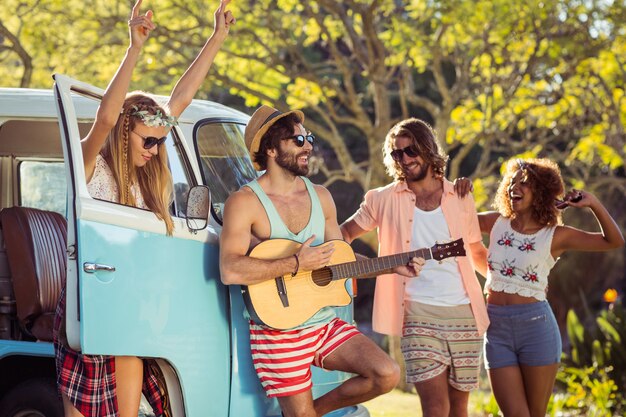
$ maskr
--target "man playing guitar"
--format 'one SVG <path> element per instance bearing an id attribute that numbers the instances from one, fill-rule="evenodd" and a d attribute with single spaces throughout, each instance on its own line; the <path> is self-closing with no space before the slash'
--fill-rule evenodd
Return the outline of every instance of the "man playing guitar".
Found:
<path id="1" fill-rule="evenodd" d="M 301 270 L 311 271 L 328 266 L 334 251 L 333 244 L 319 245 L 333 239 L 342 239 L 336 216 L 336 209 L 329 191 L 320 185 L 313 185 L 306 177 L 314 137 L 303 128 L 304 115 L 298 110 L 282 113 L 268 106 L 261 106 L 253 115 L 245 131 L 245 142 L 256 169 L 265 173 L 230 196 L 225 204 L 223 228 L 220 241 L 220 264 L 222 281 L 226 284 L 253 285 L 278 277 L 297 274 Z M 284 416 L 320 416 L 340 408 L 363 402 L 389 391 L 395 387 L 399 379 L 399 366 L 374 343 L 351 325 L 337 318 L 332 308 L 325 306 L 302 324 L 290 329 L 276 329 L 250 320 L 250 338 L 254 366 L 268 397 L 277 397 Z M 319 398 L 312 399 L 311 364 L 327 369 L 351 372 L 355 376 Z M 262 259 L 250 255 L 250 250 L 263 241 L 281 238 L 301 243 L 297 252 L 278 256 L 274 259 Z M 423 258 L 414 257 L 405 265 L 394 268 L 394 272 L 407 276 L 417 276 L 424 262 Z"/>

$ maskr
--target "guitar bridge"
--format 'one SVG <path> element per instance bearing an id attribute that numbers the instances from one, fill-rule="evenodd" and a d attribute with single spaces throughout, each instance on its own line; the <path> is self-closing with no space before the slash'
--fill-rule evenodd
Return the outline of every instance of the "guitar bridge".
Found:
<path id="1" fill-rule="evenodd" d="M 276 285 L 277 287 L 277 291 L 282 304 L 285 308 L 289 306 L 289 299 L 288 301 L 287 291 L 284 280 L 284 277 L 277 277 L 279 278 L 275 278 Z"/>

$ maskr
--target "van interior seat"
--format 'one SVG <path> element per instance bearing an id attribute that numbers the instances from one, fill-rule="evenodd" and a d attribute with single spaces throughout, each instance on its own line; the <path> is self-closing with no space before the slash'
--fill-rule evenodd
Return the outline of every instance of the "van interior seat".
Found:
<path id="1" fill-rule="evenodd" d="M 3 231 L 12 284 L 16 302 L 18 320 L 23 330 L 32 337 L 42 341 L 52 341 L 52 334 L 55 310 L 63 285 L 65 285 L 67 258 L 67 221 L 60 213 L 24 207 L 12 207 L 0 210 L 0 223 Z"/>

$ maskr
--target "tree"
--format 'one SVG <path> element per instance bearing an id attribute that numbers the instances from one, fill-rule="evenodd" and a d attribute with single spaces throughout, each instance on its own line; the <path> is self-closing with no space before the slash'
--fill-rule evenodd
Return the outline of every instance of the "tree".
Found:
<path id="1" fill-rule="evenodd" d="M 588 167 L 597 163 L 610 174 L 601 181 L 624 192 L 623 176 L 615 175 L 623 165 L 624 109 L 624 35 L 619 26 L 626 12 L 623 4 L 555 0 L 523 2 L 504 0 L 472 2 L 458 0 L 442 2 L 377 0 L 330 1 L 258 0 L 230 4 L 239 19 L 207 85 L 239 95 L 250 108 L 263 101 L 281 108 L 300 107 L 307 113 L 307 125 L 325 142 L 318 165 L 329 185 L 336 181 L 356 182 L 363 190 L 388 182 L 380 158 L 381 143 L 390 125 L 413 114 L 434 124 L 452 157 L 449 176 L 470 175 L 478 179 L 478 202 L 485 203 L 503 157 L 544 154 L 566 164 L 573 177 L 592 184 L 599 175 Z M 12 0 L 1 21 L 7 23 L 36 63 L 32 86 L 50 86 L 50 71 L 64 72 L 103 87 L 111 77 L 127 44 L 126 21 L 131 1 Z M 136 76 L 136 86 L 165 95 L 205 41 L 212 25 L 212 8 L 202 0 L 163 1 L 154 5 L 157 28 L 145 49 Z"/>
<path id="2" fill-rule="evenodd" d="M 334 152 L 337 163 L 325 166 L 329 183 L 336 180 L 356 181 L 366 189 L 386 182 L 380 156 L 380 146 L 386 132 L 393 123 L 416 113 L 431 121 L 444 137 L 448 151 L 455 156 L 450 167 L 450 176 L 455 177 L 462 173 L 485 177 L 497 170 L 502 155 L 559 151 L 557 160 L 564 161 L 569 155 L 558 147 L 572 141 L 570 135 L 556 134 L 554 123 L 564 132 L 571 133 L 569 117 L 585 112 L 577 98 L 584 94 L 600 105 L 596 84 L 584 82 L 587 74 L 581 74 L 581 66 L 589 59 L 611 59 L 597 56 L 600 51 L 609 52 L 619 31 L 610 24 L 610 10 L 586 10 L 575 2 L 520 2 L 505 0 L 490 2 L 451 1 L 443 3 L 378 1 L 320 1 L 306 2 L 264 0 L 241 5 L 237 32 L 230 45 L 229 60 L 220 69 L 218 78 L 253 105 L 260 101 L 269 101 L 282 108 L 303 107 L 312 120 L 307 124 L 328 143 Z M 367 148 L 365 164 L 356 159 L 350 141 Z M 618 151 L 611 152 L 611 169 L 624 165 Z M 623 125 L 618 118 L 613 118 L 612 128 L 623 131 Z M 603 21 L 605 33 L 591 30 Z M 583 11 L 596 18 L 579 19 Z M 624 36 L 615 45 L 614 58 Z"/>
<path id="3" fill-rule="evenodd" d="M 405 1 L 391 0 L 311 0 L 254 0 L 231 2 L 237 21 L 200 96 L 252 107 L 264 102 L 283 110 L 294 107 L 304 109 L 308 126 L 322 141 L 315 164 L 317 174 L 336 195 L 341 217 L 355 209 L 364 190 L 389 182 L 381 160 L 381 146 L 386 132 L 397 121 L 413 115 L 433 123 L 451 157 L 449 177 L 472 176 L 478 206 L 487 207 L 498 180 L 501 164 L 510 157 L 547 156 L 559 162 L 568 186 L 583 187 L 599 195 L 625 229 L 626 223 L 623 200 L 626 189 L 624 165 L 626 109 L 626 33 L 623 29 L 626 13 L 625 2 L 599 2 L 576 0 Z M 51 72 L 61 72 L 104 87 L 114 72 L 127 44 L 126 22 L 132 1 L 106 0 L 7 0 L 10 4 L 0 10 L 0 22 L 16 38 L 14 44 L 4 38 L 0 74 L 3 84 L 49 87 Z M 145 46 L 133 86 L 164 95 L 195 56 L 211 30 L 214 5 L 202 0 L 163 0 L 144 7 L 154 7 L 157 29 Z M 557 279 L 551 287 L 552 302 L 577 303 L 578 295 L 566 289 L 575 284 L 599 295 L 607 284 L 624 276 L 624 252 L 603 257 L 602 270 L 583 265 L 583 256 L 558 265 Z M 26 74 L 29 63 L 17 59 L 12 46 L 19 43 L 33 61 L 31 82 L 18 81 L 16 68 L 22 65 Z M 588 274 L 604 276 L 604 281 L 586 280 Z M 375 248 L 375 237 L 369 234 L 368 243 Z M 576 225 L 586 220 L 570 216 Z"/>
<path id="4" fill-rule="evenodd" d="M 623 225 L 626 219 L 622 203 L 626 185 L 624 177 L 624 125 L 626 118 L 624 92 L 625 34 L 621 28 L 625 11 L 624 4 L 592 3 L 573 1 L 449 1 L 445 2 L 347 1 L 320 0 L 309 2 L 260 0 L 241 5 L 237 30 L 229 46 L 229 60 L 219 68 L 218 79 L 253 106 L 262 100 L 283 109 L 301 106 L 307 115 L 307 126 L 323 138 L 332 150 L 322 149 L 325 162 L 319 165 L 328 186 L 336 181 L 357 182 L 364 190 L 387 182 L 379 151 L 387 130 L 398 120 L 415 115 L 435 124 L 452 158 L 448 175 L 453 178 L 463 175 L 474 177 L 478 205 L 486 207 L 499 179 L 500 165 L 510 157 L 546 156 L 560 162 L 567 184 L 599 193 Z M 575 270 L 578 265 L 561 263 L 555 274 L 576 277 L 582 288 L 596 291 L 596 300 L 604 289 Z M 552 304 L 574 305 L 579 295 L 567 290 L 573 283 L 570 279 L 552 287 Z M 604 286 L 623 275 L 624 259 L 623 252 L 606 258 Z M 375 247 L 371 234 L 368 242 Z"/>
<path id="5" fill-rule="evenodd" d="M 18 83 L 19 87 L 26 87 L 30 84 L 33 68 L 32 58 L 20 41 L 20 36 L 22 25 L 18 24 L 14 33 L 0 19 L 0 60 L 5 63 L 12 70 L 3 75 L 12 77 L 10 84 Z M 17 12 L 14 19 L 21 23 L 21 15 Z M 22 74 L 19 78 L 16 74 L 18 69 L 22 69 Z"/>

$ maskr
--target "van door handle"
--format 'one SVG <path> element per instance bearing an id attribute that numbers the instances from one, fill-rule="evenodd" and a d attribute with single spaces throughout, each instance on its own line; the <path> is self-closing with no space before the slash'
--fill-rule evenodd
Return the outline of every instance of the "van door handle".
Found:
<path id="1" fill-rule="evenodd" d="M 94 273 L 97 271 L 102 271 L 113 272 L 117 269 L 116 268 L 112 266 L 102 264 L 85 262 L 83 265 L 83 268 L 85 272 L 90 273 Z"/>

